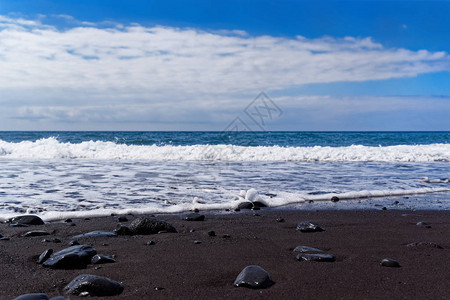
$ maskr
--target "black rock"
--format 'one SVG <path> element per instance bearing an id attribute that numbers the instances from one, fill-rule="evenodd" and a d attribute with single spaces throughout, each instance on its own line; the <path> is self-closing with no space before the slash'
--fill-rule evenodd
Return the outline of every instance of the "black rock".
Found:
<path id="1" fill-rule="evenodd" d="M 68 223 L 72 223 L 72 219 L 68 218 L 70 219 L 66 219 L 64 222 Z"/>
<path id="2" fill-rule="evenodd" d="M 396 268 L 400 267 L 400 266 L 399 262 L 393 259 L 389 258 L 386 258 L 381 261 L 381 266 L 388 267 L 396 267 Z"/>
<path id="3" fill-rule="evenodd" d="M 80 245 L 80 244 L 77 240 L 73 240 L 69 242 L 70 247 L 71 246 Z"/>
<path id="4" fill-rule="evenodd" d="M 97 254 L 93 256 L 91 260 L 92 264 L 100 264 L 111 263 L 115 263 L 116 261 L 112 256 L 108 255 L 101 254 Z"/>
<path id="5" fill-rule="evenodd" d="M 44 224 L 43 220 L 39 217 L 34 215 L 21 215 L 23 216 L 19 216 L 8 219 L 7 222 L 9 223 L 21 225 L 42 225 Z"/>
<path id="6" fill-rule="evenodd" d="M 176 233 L 177 231 L 172 225 L 164 221 L 159 220 L 155 219 L 151 219 L 146 217 L 139 217 L 131 222 L 129 228 L 133 235 L 143 235 L 156 234 L 160 232 L 167 232 Z"/>
<path id="7" fill-rule="evenodd" d="M 309 254 L 301 253 L 303 254 L 298 254 L 296 257 L 297 260 L 302 261 L 306 261 L 325 262 L 334 262 L 335 260 L 335 256 L 331 254 Z"/>
<path id="8" fill-rule="evenodd" d="M 317 232 L 326 231 L 318 225 L 312 222 L 308 221 L 303 221 L 298 224 L 296 230 L 298 230 L 302 232 Z"/>
<path id="9" fill-rule="evenodd" d="M 229 239 L 227 238 L 231 238 L 231 236 L 229 234 L 226 234 L 222 235 L 222 238 Z"/>
<path id="10" fill-rule="evenodd" d="M 95 237 L 116 237 L 118 233 L 106 231 L 93 231 L 87 233 L 74 236 L 72 237 L 76 239 L 82 238 Z"/>
<path id="11" fill-rule="evenodd" d="M 41 241 L 44 242 L 48 242 L 57 243 L 61 243 L 61 240 L 57 238 L 53 239 L 45 239 Z"/>
<path id="12" fill-rule="evenodd" d="M 299 252 L 303 253 L 308 252 L 324 252 L 321 250 L 316 248 L 305 246 L 296 246 L 298 247 L 294 248 L 293 252 Z"/>
<path id="13" fill-rule="evenodd" d="M 184 220 L 189 221 L 204 221 L 205 217 L 204 215 L 196 213 L 191 213 L 187 215 L 184 218 Z"/>
<path id="14" fill-rule="evenodd" d="M 2 236 L 0 239 L 0 240 L 7 241 L 11 239 L 8 237 Z"/>
<path id="15" fill-rule="evenodd" d="M 150 241 L 145 244 L 147 245 L 153 245 L 157 244 L 153 241 Z"/>
<path id="16" fill-rule="evenodd" d="M 70 300 L 70 298 L 68 298 L 61 296 L 57 296 L 49 299 L 50 300 Z"/>
<path id="17" fill-rule="evenodd" d="M 239 274 L 234 282 L 234 286 L 239 287 L 246 287 L 255 289 L 259 289 L 266 288 L 272 285 L 273 283 L 270 277 L 269 273 L 259 266 L 255 265 L 251 265 L 244 268 Z"/>
<path id="18" fill-rule="evenodd" d="M 51 234 L 47 232 L 42 230 L 36 230 L 34 231 L 30 231 L 24 234 L 23 233 L 23 237 L 27 237 L 42 236 L 49 235 Z"/>
<path id="19" fill-rule="evenodd" d="M 338 202 L 340 200 L 337 196 L 333 196 L 332 198 L 331 196 L 331 201 L 334 202 Z"/>
<path id="20" fill-rule="evenodd" d="M 216 235 L 215 231 L 211 231 L 213 230 L 209 231 L 208 230 L 208 235 L 212 237 L 216 236 Z"/>
<path id="21" fill-rule="evenodd" d="M 242 202 L 238 204 L 237 209 L 252 209 L 254 206 L 252 202 L 248 201 L 243 201 L 245 202 Z"/>
<path id="22" fill-rule="evenodd" d="M 118 219 L 119 222 L 128 222 L 128 218 L 127 218 L 124 216 L 120 216 Z"/>
<path id="23" fill-rule="evenodd" d="M 40 293 L 32 293 L 30 294 L 24 294 L 17 297 L 12 300 L 49 300 L 48 296 L 46 294 Z"/>
<path id="24" fill-rule="evenodd" d="M 431 225 L 428 223 L 424 221 L 421 221 L 415 224 L 418 226 L 422 226 L 426 228 L 431 228 Z"/>
<path id="25" fill-rule="evenodd" d="M 8 225 L 11 227 L 28 227 L 31 225 L 23 224 L 16 223 L 12 223 Z"/>
<path id="26" fill-rule="evenodd" d="M 431 242 L 416 242 L 408 244 L 406 246 L 411 248 L 415 247 L 420 248 L 431 248 L 444 249 L 441 245 Z"/>
<path id="27" fill-rule="evenodd" d="M 77 295 L 77 296 L 81 294 L 84 296 L 113 296 L 121 294 L 124 288 L 122 283 L 114 281 L 108 278 L 94 275 L 83 274 L 78 276 L 69 283 L 64 289 L 68 294 Z"/>
<path id="28" fill-rule="evenodd" d="M 196 241 L 195 239 L 194 244 L 201 244 L 201 241 L 197 240 Z"/>
<path id="29" fill-rule="evenodd" d="M 122 224 L 117 224 L 116 229 L 113 231 L 118 235 L 131 235 L 133 234 L 131 230 L 126 226 Z"/>
<path id="30" fill-rule="evenodd" d="M 258 201 L 254 201 L 253 204 L 254 208 L 253 206 L 253 210 L 255 208 L 263 208 L 268 206 L 264 203 Z"/>
<path id="31" fill-rule="evenodd" d="M 53 255 L 53 249 L 51 248 L 46 249 L 41 255 L 40 255 L 38 259 L 38 263 L 41 264 L 45 262 L 51 255 L 52 253 Z"/>
<path id="32" fill-rule="evenodd" d="M 276 221 L 282 223 L 280 222 L 285 222 L 284 218 L 280 217 L 279 216 L 276 220 Z"/>
<path id="33" fill-rule="evenodd" d="M 97 252 L 93 247 L 86 245 L 77 245 L 62 250 L 58 252 L 52 254 L 42 265 L 53 269 L 79 269 L 84 268 L 90 263 L 91 259 Z"/>

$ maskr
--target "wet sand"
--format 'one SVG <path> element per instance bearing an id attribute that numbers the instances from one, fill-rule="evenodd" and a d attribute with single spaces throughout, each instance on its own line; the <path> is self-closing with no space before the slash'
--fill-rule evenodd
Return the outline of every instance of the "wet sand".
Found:
<path id="1" fill-rule="evenodd" d="M 0 265 L 2 277 L 0 281 L 0 299 L 12 299 L 24 293 L 45 293 L 51 297 L 64 295 L 63 288 L 79 274 L 91 274 L 103 276 L 123 283 L 124 290 L 122 294 L 104 299 L 349 299 L 447 299 L 450 288 L 450 211 L 412 211 L 394 210 L 336 211 L 311 211 L 264 209 L 257 211 L 245 211 L 220 214 L 205 213 L 205 221 L 193 222 L 182 220 L 183 215 L 160 215 L 156 217 L 171 223 L 179 232 L 150 235 L 87 238 L 77 239 L 82 244 L 92 245 L 98 253 L 115 255 L 116 263 L 89 266 L 81 270 L 52 270 L 37 264 L 37 258 L 47 247 L 58 251 L 67 247 L 73 236 L 95 230 L 113 230 L 118 222 L 118 216 L 73 220 L 75 227 L 63 222 L 54 222 L 43 225 L 24 228 L 14 228 L 6 224 L 0 224 L 0 234 L 11 239 L 0 241 Z M 233 281 L 243 268 L 255 264 L 267 270 L 275 284 L 266 289 L 257 290 L 233 287 Z M 321 249 L 336 256 L 336 262 L 298 262 L 292 249 L 300 245 L 309 246 Z M 303 233 L 296 231 L 297 222 L 310 220 L 325 228 L 325 232 Z M 53 233 L 49 236 L 23 238 L 21 234 L 31 230 L 43 230 Z M 406 244 L 420 241 L 440 244 L 444 249 L 429 247 L 406 247 Z M 380 263 L 383 258 L 392 258 L 400 262 L 401 268 L 381 267 Z M 431 223 L 431 228 L 416 225 L 420 221 Z M 61 243 L 45 242 L 41 240 L 59 238 Z M 213 237 L 207 234 L 212 229 L 217 235 Z M 136 216 L 126 216 L 130 223 Z M 70 295 L 70 299 L 81 299 L 81 297 Z M 277 217 L 282 217 L 284 222 L 277 222 Z M 155 245 L 145 245 L 150 241 L 154 241 Z M 196 239 L 202 243 L 195 244 Z"/>

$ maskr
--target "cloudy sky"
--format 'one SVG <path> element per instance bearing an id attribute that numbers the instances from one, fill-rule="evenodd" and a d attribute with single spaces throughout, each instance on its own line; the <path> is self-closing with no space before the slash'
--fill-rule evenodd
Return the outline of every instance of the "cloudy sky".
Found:
<path id="1" fill-rule="evenodd" d="M 245 108 L 262 90 L 284 111 L 281 117 L 268 124 L 266 130 L 450 130 L 450 1 L 336 1 L 250 0 L 204 1 L 28 0 L 0 0 L 0 130 L 222 130 L 235 118 L 242 115 Z"/>

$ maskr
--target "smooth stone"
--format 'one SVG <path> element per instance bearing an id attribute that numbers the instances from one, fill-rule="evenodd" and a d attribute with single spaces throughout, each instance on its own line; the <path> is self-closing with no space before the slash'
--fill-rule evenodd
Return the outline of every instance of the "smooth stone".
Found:
<path id="1" fill-rule="evenodd" d="M 34 215 L 21 215 L 23 216 L 19 216 L 8 219 L 8 221 L 6 222 L 20 225 L 42 225 L 44 224 L 43 220 L 39 217 Z"/>
<path id="2" fill-rule="evenodd" d="M 229 234 L 226 234 L 222 235 L 222 238 L 229 239 L 227 238 L 231 238 L 231 236 Z"/>
<path id="3" fill-rule="evenodd" d="M 75 239 L 93 237 L 116 237 L 118 233 L 106 231 L 93 231 L 87 233 L 74 236 L 72 237 Z"/>
<path id="4" fill-rule="evenodd" d="M 422 226 L 426 228 L 431 228 L 431 225 L 428 223 L 424 221 L 421 221 L 415 224 L 418 226 Z"/>
<path id="5" fill-rule="evenodd" d="M 115 263 L 116 261 L 112 256 L 108 255 L 101 254 L 97 254 L 93 256 L 91 260 L 92 264 L 100 264 L 111 263 Z"/>
<path id="6" fill-rule="evenodd" d="M 302 252 L 300 253 L 309 252 L 322 252 L 324 251 L 316 248 L 305 246 L 298 246 L 292 250 L 294 251 L 292 252 Z"/>
<path id="7" fill-rule="evenodd" d="M 12 300 L 49 300 L 48 296 L 46 294 L 42 293 L 31 293 L 29 294 L 24 294 L 17 297 Z"/>
<path id="8" fill-rule="evenodd" d="M 204 215 L 196 213 L 191 213 L 187 215 L 184 218 L 184 220 L 189 221 L 204 221 L 205 217 Z"/>
<path id="9" fill-rule="evenodd" d="M 44 250 L 44 252 L 40 255 L 38 259 L 38 263 L 41 264 L 45 262 L 51 255 L 52 253 L 53 255 L 53 249 L 51 248 L 47 248 L 49 249 Z"/>
<path id="10" fill-rule="evenodd" d="M 29 237 L 42 236 L 49 235 L 51 234 L 47 232 L 42 230 L 37 230 L 33 231 L 30 231 L 24 234 L 23 237 Z"/>
<path id="11" fill-rule="evenodd" d="M 61 240 L 56 238 L 54 239 L 45 239 L 41 241 L 44 242 L 48 242 L 57 243 L 61 243 Z"/>
<path id="12" fill-rule="evenodd" d="M 268 206 L 266 204 L 262 202 L 257 200 L 258 201 L 255 201 L 253 202 L 254 208 L 263 208 Z"/>
<path id="13" fill-rule="evenodd" d="M 160 232 L 167 232 L 176 233 L 177 231 L 172 225 L 164 221 L 153 219 L 146 217 L 139 217 L 131 222 L 129 228 L 133 235 L 143 235 L 156 234 Z"/>
<path id="14" fill-rule="evenodd" d="M 317 232 L 326 231 L 318 225 L 312 222 L 308 221 L 303 221 L 298 224 L 296 230 L 298 230 L 302 232 Z"/>
<path id="15" fill-rule="evenodd" d="M 194 244 L 201 244 L 201 241 L 197 240 L 196 241 L 195 239 Z"/>
<path id="16" fill-rule="evenodd" d="M 410 247 L 427 248 L 431 248 L 444 249 L 441 245 L 431 242 L 414 242 L 409 244 L 408 244 L 405 246 Z"/>
<path id="17" fill-rule="evenodd" d="M 64 288 L 67 294 L 78 295 L 82 294 L 82 293 L 86 296 L 113 296 L 121 294 L 124 288 L 122 283 L 112 280 L 108 278 L 94 275 L 85 274 L 81 274 L 75 278 Z"/>
<path id="18" fill-rule="evenodd" d="M 337 196 L 333 196 L 332 198 L 331 196 L 331 201 L 334 202 L 338 202 L 340 200 Z"/>
<path id="19" fill-rule="evenodd" d="M 302 261 L 306 261 L 325 262 L 334 262 L 335 260 L 335 256 L 331 254 L 298 254 L 296 257 L 297 260 Z"/>
<path id="20" fill-rule="evenodd" d="M 12 223 L 8 225 L 11 227 L 28 227 L 31 225 L 23 224 L 16 223 Z"/>
<path id="21" fill-rule="evenodd" d="M 147 245 L 153 245 L 157 244 L 153 241 L 150 241 L 145 244 Z"/>
<path id="22" fill-rule="evenodd" d="M 239 274 L 234 282 L 234 286 L 239 287 L 246 287 L 254 289 L 259 289 L 266 288 L 272 285 L 273 283 L 271 280 L 269 273 L 259 266 L 255 265 L 251 265 L 244 268 Z"/>
<path id="23" fill-rule="evenodd" d="M 80 244 L 77 240 L 73 240 L 69 242 L 70 247 L 71 246 L 80 245 Z"/>
<path id="24" fill-rule="evenodd" d="M 0 239 L 1 240 L 7 241 L 11 239 L 8 237 L 2 236 Z"/>
<path id="25" fill-rule="evenodd" d="M 208 235 L 212 237 L 216 236 L 216 235 L 215 231 L 211 231 L 213 230 L 209 231 L 208 230 Z"/>
<path id="26" fill-rule="evenodd" d="M 97 252 L 93 247 L 86 245 L 77 245 L 62 250 L 52 254 L 42 265 L 53 269 L 77 269 L 84 268 L 90 263 L 91 259 Z"/>
<path id="27" fill-rule="evenodd" d="M 400 266 L 399 262 L 393 259 L 389 258 L 386 258 L 381 261 L 381 266 L 388 267 L 396 267 L 396 268 L 400 267 Z"/>
<path id="28" fill-rule="evenodd" d="M 126 216 L 122 216 L 118 218 L 118 221 L 121 222 L 128 222 L 128 218 L 124 217 Z"/>
<path id="29" fill-rule="evenodd" d="M 280 223 L 285 222 L 284 218 L 280 217 L 279 217 L 275 220 Z"/>
<path id="30" fill-rule="evenodd" d="M 249 201 L 245 201 L 240 203 L 239 203 L 237 207 L 237 209 L 252 209 L 254 205 L 253 204 L 253 203 Z"/>
<path id="31" fill-rule="evenodd" d="M 72 223 L 72 219 L 67 219 L 63 222 L 69 223 Z"/>

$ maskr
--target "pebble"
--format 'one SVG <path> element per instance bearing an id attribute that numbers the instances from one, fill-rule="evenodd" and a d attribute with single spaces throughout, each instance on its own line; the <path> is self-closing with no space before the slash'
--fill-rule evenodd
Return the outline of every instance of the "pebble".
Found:
<path id="1" fill-rule="evenodd" d="M 116 261 L 112 256 L 108 255 L 101 254 L 97 254 L 93 256 L 91 260 L 92 264 L 98 264 L 111 263 L 115 263 Z"/>
<path id="2" fill-rule="evenodd" d="M 68 223 L 72 223 L 72 219 L 68 218 L 70 219 L 66 219 L 64 222 Z"/>
<path id="3" fill-rule="evenodd" d="M 409 244 L 408 244 L 405 246 L 410 247 L 427 248 L 431 248 L 444 249 L 441 245 L 431 242 L 414 242 Z"/>
<path id="4" fill-rule="evenodd" d="M 42 265 L 53 269 L 76 269 L 85 268 L 89 262 L 90 264 L 91 259 L 97 252 L 93 247 L 86 245 L 77 245 L 62 250 L 52 254 Z"/>
<path id="5" fill-rule="evenodd" d="M 51 255 L 52 253 L 53 255 L 53 249 L 51 248 L 49 248 L 45 250 L 44 251 L 39 257 L 38 260 L 38 264 L 41 264 L 45 262 Z"/>
<path id="6" fill-rule="evenodd" d="M 0 239 L 0 240 L 7 241 L 11 239 L 8 237 L 2 236 Z"/>
<path id="7" fill-rule="evenodd" d="M 305 246 L 298 246 L 292 250 L 294 251 L 292 252 L 303 252 L 301 253 L 308 252 L 322 252 L 324 251 L 316 248 Z"/>
<path id="8" fill-rule="evenodd" d="M 422 226 L 426 228 L 431 228 L 431 225 L 428 223 L 424 221 L 421 221 L 415 224 L 418 226 Z"/>
<path id="9" fill-rule="evenodd" d="M 284 218 L 280 217 L 279 216 L 276 220 L 276 221 L 282 223 L 280 222 L 285 222 Z"/>
<path id="10" fill-rule="evenodd" d="M 401 266 L 400 265 L 399 262 L 393 259 L 389 258 L 384 258 L 381 262 L 381 266 L 388 267 L 393 267 L 397 268 Z"/>
<path id="11" fill-rule="evenodd" d="M 232 237 L 228 234 L 224 234 L 223 236 L 222 234 L 222 238 L 230 238 Z"/>
<path id="12" fill-rule="evenodd" d="M 249 265 L 242 270 L 239 274 L 234 282 L 234 287 L 246 287 L 254 289 L 259 289 L 266 288 L 272 285 L 273 283 L 270 277 L 269 273 L 259 266 L 255 265 Z"/>
<path id="13" fill-rule="evenodd" d="M 25 232 L 27 233 L 23 234 L 23 237 L 29 237 L 40 236 L 49 235 L 51 234 L 47 232 L 42 230 L 36 230 L 34 231 Z"/>
<path id="14" fill-rule="evenodd" d="M 237 209 L 252 209 L 254 205 L 253 204 L 253 203 L 249 201 L 245 201 L 243 202 L 242 202 L 238 204 Z"/>
<path id="15" fill-rule="evenodd" d="M 208 235 L 212 237 L 216 236 L 216 235 L 215 231 L 211 231 L 213 230 L 209 231 L 208 230 Z"/>
<path id="16" fill-rule="evenodd" d="M 331 196 L 331 201 L 334 202 L 338 202 L 340 200 L 337 196 L 333 196 L 332 198 Z"/>
<path id="17" fill-rule="evenodd" d="M 57 243 L 61 243 L 61 240 L 57 238 L 53 239 L 43 239 L 42 242 L 50 242 Z"/>
<path id="18" fill-rule="evenodd" d="M 73 240 L 69 242 L 70 247 L 71 246 L 80 245 L 80 244 L 77 240 Z"/>
<path id="19" fill-rule="evenodd" d="M 23 216 L 19 216 L 12 218 L 8 219 L 7 222 L 12 224 L 23 225 L 42 225 L 44 224 L 43 220 L 39 217 L 34 215 L 21 215 Z"/>
<path id="20" fill-rule="evenodd" d="M 326 231 L 318 225 L 312 222 L 308 221 L 303 221 L 298 224 L 296 230 L 303 232 L 317 232 Z"/>
<path id="21" fill-rule="evenodd" d="M 197 240 L 196 241 L 195 239 L 194 244 L 201 244 L 201 241 Z"/>
<path id="22" fill-rule="evenodd" d="M 131 233 L 133 235 L 143 235 L 156 234 L 160 232 L 169 232 L 176 233 L 177 231 L 172 225 L 164 221 L 153 219 L 146 217 L 139 217 L 132 221 L 129 227 L 119 224 L 121 227 L 115 230 L 116 233 L 120 235 L 124 234 L 127 235 Z M 128 230 L 124 229 L 127 228 Z"/>
<path id="23" fill-rule="evenodd" d="M 145 244 L 147 245 L 153 245 L 157 244 L 153 241 L 150 241 Z"/>
<path id="24" fill-rule="evenodd" d="M 74 236 L 72 237 L 76 239 L 82 238 L 95 237 L 116 237 L 118 233 L 106 231 L 93 231 L 87 233 Z"/>
<path id="25" fill-rule="evenodd" d="M 113 296 L 118 295 L 122 293 L 124 288 L 122 283 L 112 280 L 108 278 L 94 275 L 82 274 L 72 280 L 64 289 L 66 293 L 74 295 L 93 296 Z"/>
<path id="26" fill-rule="evenodd" d="M 296 255 L 296 259 L 299 261 L 306 261 L 325 262 L 334 262 L 335 260 L 335 256 L 331 254 L 302 254 L 304 253 Z"/>
<path id="27" fill-rule="evenodd" d="M 205 217 L 204 215 L 196 213 L 191 213 L 187 215 L 184 218 L 184 220 L 189 221 L 204 221 Z"/>

